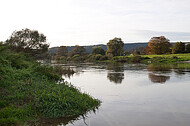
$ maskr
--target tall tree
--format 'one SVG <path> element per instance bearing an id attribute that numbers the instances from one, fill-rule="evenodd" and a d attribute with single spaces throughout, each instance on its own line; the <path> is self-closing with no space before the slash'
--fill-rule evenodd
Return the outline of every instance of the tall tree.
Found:
<path id="1" fill-rule="evenodd" d="M 67 56 L 68 51 L 66 46 L 61 46 L 58 48 L 58 52 L 57 55 L 60 56 Z"/>
<path id="2" fill-rule="evenodd" d="M 98 54 L 105 55 L 105 50 L 99 46 L 97 48 L 96 46 L 92 48 L 92 54 Z"/>
<path id="3" fill-rule="evenodd" d="M 115 56 L 119 56 L 123 55 L 124 43 L 121 39 L 122 38 L 117 38 L 115 37 L 114 39 L 110 40 L 107 44 L 107 50 L 106 55 L 108 56 L 110 55 Z"/>
<path id="4" fill-rule="evenodd" d="M 72 50 L 74 54 L 83 55 L 85 54 L 85 48 L 82 46 L 76 45 L 74 49 Z"/>
<path id="5" fill-rule="evenodd" d="M 34 56 L 34 55 L 39 54 L 40 54 L 44 53 L 48 51 L 49 44 L 46 41 L 46 36 L 44 34 L 40 33 L 36 30 L 32 30 L 25 28 L 27 29 L 23 29 L 19 31 L 14 31 L 10 37 L 11 38 L 7 39 L 5 43 L 11 46 L 12 48 L 13 49 L 18 52 L 22 51 L 26 53 L 28 53 Z"/>
<path id="6" fill-rule="evenodd" d="M 190 53 L 190 44 L 189 42 L 186 46 L 186 52 L 189 53 Z"/>
<path id="7" fill-rule="evenodd" d="M 170 53 L 170 49 L 171 45 L 169 39 L 168 39 L 163 36 L 159 36 L 161 37 L 153 37 L 149 40 L 148 45 L 148 46 L 150 50 L 149 49 L 149 54 L 163 54 Z"/>
<path id="8" fill-rule="evenodd" d="M 184 53 L 185 51 L 185 43 L 180 42 L 176 42 L 178 43 L 175 43 L 174 47 L 172 48 L 172 52 L 173 54 Z"/>

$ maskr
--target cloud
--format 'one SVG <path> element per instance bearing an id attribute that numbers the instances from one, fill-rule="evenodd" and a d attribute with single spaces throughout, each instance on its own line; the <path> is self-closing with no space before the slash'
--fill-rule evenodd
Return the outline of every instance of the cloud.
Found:
<path id="1" fill-rule="evenodd" d="M 1 26 L 0 35 L 0 39 L 4 41 L 9 37 L 14 30 L 20 30 L 24 28 L 28 28 L 37 30 L 43 33 L 47 36 L 49 42 L 51 42 L 51 46 L 64 45 L 64 44 L 73 45 L 77 44 L 82 45 L 100 43 L 104 43 L 104 44 L 114 37 L 121 37 L 123 41 L 127 42 L 131 42 L 148 41 L 151 37 L 156 36 L 164 35 L 172 41 L 190 41 L 189 29 L 190 25 L 190 6 L 190 0 L 79 0 L 39 0 L 27 0 L 29 1 L 21 0 L 14 1 L 12 0 L 8 0 L 4 1 L 1 1 L 0 15 L 1 19 L 0 28 Z"/>

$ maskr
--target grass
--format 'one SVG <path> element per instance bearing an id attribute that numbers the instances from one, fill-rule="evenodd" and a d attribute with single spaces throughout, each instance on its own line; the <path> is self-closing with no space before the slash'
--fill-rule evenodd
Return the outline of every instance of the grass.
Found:
<path id="1" fill-rule="evenodd" d="M 146 57 L 151 58 L 151 59 L 157 57 L 161 58 L 165 59 L 163 58 L 168 59 L 177 59 L 174 61 L 189 61 L 190 59 L 190 53 L 186 53 L 182 54 L 170 54 L 156 55 L 142 55 L 142 57 Z"/>
<path id="2" fill-rule="evenodd" d="M 69 117 L 79 115 L 86 113 L 86 112 L 96 108 L 102 103 L 97 99 L 95 99 L 87 94 L 81 92 L 77 88 L 70 84 L 66 83 L 52 66 L 45 65 L 41 65 L 29 57 L 24 54 L 20 54 L 12 52 L 8 48 L 8 47 L 0 43 L 0 125 L 14 125 L 21 124 L 29 120 L 33 120 L 41 118 L 46 118 Z"/>
<path id="3" fill-rule="evenodd" d="M 183 54 L 169 54 L 165 55 L 167 54 L 161 55 L 146 55 L 130 56 L 117 56 L 112 58 L 111 62 L 120 62 L 135 63 L 146 63 L 144 64 L 149 63 L 169 63 L 171 64 L 183 61 L 190 61 L 190 53 L 187 53 Z"/>
<path id="4" fill-rule="evenodd" d="M 156 55 L 142 55 L 143 58 L 147 58 L 142 61 L 144 63 L 152 62 L 150 63 L 169 63 L 171 64 L 183 61 L 190 61 L 190 53 L 187 53 L 183 54 L 170 54 Z"/>

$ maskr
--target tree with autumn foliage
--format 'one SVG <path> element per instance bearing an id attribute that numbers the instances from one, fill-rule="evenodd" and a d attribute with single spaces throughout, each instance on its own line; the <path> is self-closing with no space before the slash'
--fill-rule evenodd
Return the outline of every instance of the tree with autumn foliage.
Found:
<path id="1" fill-rule="evenodd" d="M 159 37 L 153 37 L 149 40 L 147 50 L 149 51 L 145 51 L 149 54 L 166 54 L 171 52 L 170 46 L 171 48 L 170 40 L 166 38 L 164 37 L 166 36 L 161 36 Z"/>

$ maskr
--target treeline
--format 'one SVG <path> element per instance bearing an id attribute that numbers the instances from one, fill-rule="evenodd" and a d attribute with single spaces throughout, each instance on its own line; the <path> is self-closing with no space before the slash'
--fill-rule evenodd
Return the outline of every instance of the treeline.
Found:
<path id="1" fill-rule="evenodd" d="M 159 36 L 161 37 L 152 37 L 148 43 L 148 45 L 145 49 L 145 53 L 148 54 L 175 54 L 186 53 L 190 53 L 190 43 L 186 44 L 182 42 L 178 42 L 174 44 L 174 46 L 171 45 L 173 44 L 171 44 L 169 39 L 168 39 L 163 36 Z"/>
<path id="2" fill-rule="evenodd" d="M 122 56 L 124 52 L 123 53 L 124 43 L 121 39 L 122 38 L 115 38 L 111 40 L 107 43 L 107 50 L 105 50 L 100 46 L 96 46 L 92 48 L 92 53 L 90 54 L 86 54 L 85 52 L 85 48 L 82 46 L 76 45 L 74 49 L 70 52 L 69 53 L 66 46 L 60 46 L 56 54 L 52 54 L 52 59 L 58 61 L 58 62 L 69 61 L 94 61 L 99 60 L 101 61 L 110 59 L 115 56 Z"/>
<path id="3" fill-rule="evenodd" d="M 159 36 L 161 37 L 152 37 L 149 41 L 147 46 L 145 47 L 139 47 L 135 49 L 128 51 L 124 51 L 124 43 L 121 38 L 115 38 L 111 40 L 107 43 L 107 50 L 104 49 L 100 46 L 94 46 L 90 54 L 84 53 L 86 52 L 84 46 L 82 46 L 76 45 L 73 49 L 72 51 L 68 51 L 66 46 L 60 46 L 58 49 L 57 53 L 51 53 L 52 57 L 52 59 L 58 61 L 58 62 L 73 61 L 100 61 L 112 59 L 116 56 L 142 55 L 146 55 L 159 54 L 157 55 L 164 54 L 173 54 L 186 53 L 190 53 L 190 43 L 188 43 L 178 42 L 174 44 L 170 43 L 170 40 L 163 36 Z"/>
<path id="4" fill-rule="evenodd" d="M 116 38 L 112 39 L 107 43 L 106 47 L 101 45 L 92 47 L 91 51 L 90 52 L 92 53 L 86 53 L 86 47 L 77 45 L 73 48 L 69 48 L 65 46 L 64 45 L 59 47 L 56 52 L 48 52 L 49 47 L 49 43 L 47 43 L 45 34 L 39 33 L 37 30 L 23 29 L 19 31 L 14 31 L 11 35 L 4 43 L 10 46 L 13 51 L 18 52 L 23 52 L 28 54 L 36 59 L 47 59 L 51 60 L 51 59 L 55 60 L 59 62 L 72 61 L 94 61 L 101 60 L 99 61 L 107 60 L 111 59 L 116 56 L 138 55 L 142 55 L 163 54 L 173 54 L 186 53 L 190 53 L 190 43 L 188 43 L 178 42 L 174 44 L 170 43 L 170 40 L 163 36 L 157 37 L 152 37 L 149 41 L 147 46 L 141 46 L 131 50 L 125 51 L 126 47 L 124 43 L 121 38 Z"/>

